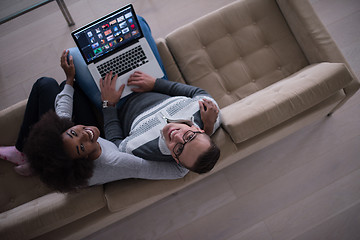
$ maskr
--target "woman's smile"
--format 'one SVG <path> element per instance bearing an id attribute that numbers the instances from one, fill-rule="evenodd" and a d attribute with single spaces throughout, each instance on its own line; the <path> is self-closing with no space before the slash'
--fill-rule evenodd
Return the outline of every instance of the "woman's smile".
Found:
<path id="1" fill-rule="evenodd" d="M 90 141 L 94 142 L 93 141 L 94 137 L 94 133 L 92 129 L 85 129 L 85 131 L 89 136 Z"/>

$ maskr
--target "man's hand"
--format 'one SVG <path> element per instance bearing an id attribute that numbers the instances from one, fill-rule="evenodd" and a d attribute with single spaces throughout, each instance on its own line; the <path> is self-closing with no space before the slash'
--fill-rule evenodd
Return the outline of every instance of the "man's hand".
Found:
<path id="1" fill-rule="evenodd" d="M 69 50 L 64 50 L 61 56 L 60 63 L 62 64 L 60 64 L 64 71 L 66 75 L 66 83 L 72 86 L 73 86 L 74 79 L 75 75 L 75 67 L 73 62 L 73 58 L 70 54 L 68 63 L 67 59 L 69 52 Z"/>
<path id="2" fill-rule="evenodd" d="M 103 81 L 102 77 L 100 80 L 100 85 L 101 95 L 102 101 L 106 101 L 105 100 L 109 102 L 109 104 L 115 106 L 115 104 L 119 101 L 125 86 L 124 84 L 120 86 L 119 90 L 117 90 L 115 89 L 116 85 L 116 81 L 118 77 L 117 73 L 113 78 L 112 72 L 111 72 L 107 74 L 106 75 Z"/>
<path id="3" fill-rule="evenodd" d="M 211 135 L 213 131 L 214 125 L 218 116 L 219 110 L 217 106 L 211 101 L 207 99 L 202 99 L 202 101 L 199 101 L 200 112 L 201 116 L 201 120 L 203 121 L 204 125 L 204 130 L 206 134 L 210 136 Z"/>
<path id="4" fill-rule="evenodd" d="M 134 92 L 147 92 L 152 91 L 153 88 L 155 84 L 156 79 L 144 73 L 137 71 L 135 71 L 130 77 L 128 80 L 128 85 L 132 85 L 137 87 L 133 88 L 130 89 Z"/>

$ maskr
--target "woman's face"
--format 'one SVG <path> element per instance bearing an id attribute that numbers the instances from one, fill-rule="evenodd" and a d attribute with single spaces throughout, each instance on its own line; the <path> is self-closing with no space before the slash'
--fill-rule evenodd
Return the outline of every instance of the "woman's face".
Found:
<path id="1" fill-rule="evenodd" d="M 91 126 L 76 125 L 72 127 L 67 130 L 62 134 L 62 138 L 64 143 L 65 151 L 69 154 L 72 159 L 84 158 L 88 158 L 90 160 L 94 160 L 98 158 L 101 153 L 101 149 L 99 144 L 97 141 L 100 135 L 100 131 L 97 127 Z"/>

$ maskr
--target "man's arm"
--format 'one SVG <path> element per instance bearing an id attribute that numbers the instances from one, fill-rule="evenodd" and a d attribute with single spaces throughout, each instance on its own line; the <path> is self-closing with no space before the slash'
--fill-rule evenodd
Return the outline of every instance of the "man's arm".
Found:
<path id="1" fill-rule="evenodd" d="M 171 96 L 184 96 L 192 98 L 199 95 L 210 96 L 206 91 L 200 88 L 180 83 L 170 81 L 162 79 L 157 79 L 142 72 L 136 71 L 130 77 L 128 81 L 128 85 L 132 85 L 136 87 L 131 89 L 131 90 L 135 92 L 147 92 L 152 91 L 162 93 Z"/>
<path id="2" fill-rule="evenodd" d="M 166 94 L 170 96 L 185 96 L 191 98 L 193 98 L 197 96 L 207 96 L 211 97 L 206 91 L 200 88 L 193 86 L 180 83 L 176 82 L 174 82 L 162 79 L 156 79 L 156 80 L 153 91 Z"/>
<path id="3" fill-rule="evenodd" d="M 123 136 L 123 132 L 121 127 L 120 122 L 117 116 L 117 111 L 116 107 L 109 107 L 103 109 L 104 124 L 105 138 L 110 141 L 114 143 L 117 147 L 126 136 Z"/>
<path id="4" fill-rule="evenodd" d="M 180 83 L 170 81 L 162 79 L 156 79 L 144 73 L 140 72 L 136 72 L 131 75 L 128 81 L 128 85 L 137 86 L 131 89 L 135 92 L 143 92 L 152 91 L 162 93 L 171 96 L 184 96 L 192 98 L 199 96 L 200 97 L 205 97 L 199 100 L 199 105 L 200 109 L 201 119 L 204 124 L 204 130 L 209 136 L 213 134 L 214 130 L 218 128 L 220 124 L 219 109 L 214 99 L 204 90 L 200 88 Z"/>
<path id="5" fill-rule="evenodd" d="M 221 120 L 218 118 L 219 112 L 219 110 L 217 106 L 212 100 L 206 99 L 205 98 L 201 100 L 203 101 L 199 101 L 199 105 L 200 109 L 201 119 L 204 125 L 204 129 L 203 129 L 208 136 L 211 136 L 216 128 L 220 125 L 215 123 Z"/>

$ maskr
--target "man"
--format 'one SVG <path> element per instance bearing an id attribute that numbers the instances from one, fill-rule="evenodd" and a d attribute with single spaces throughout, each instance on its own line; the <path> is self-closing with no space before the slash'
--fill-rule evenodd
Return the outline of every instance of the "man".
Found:
<path id="1" fill-rule="evenodd" d="M 115 90 L 116 74 L 113 78 L 112 73 L 107 74 L 105 78 L 100 80 L 101 98 L 107 105 L 103 111 L 104 115 L 105 133 L 106 138 L 116 144 L 120 150 L 148 160 L 167 161 L 175 161 L 190 170 L 199 173 L 204 173 L 209 171 L 213 168 L 219 157 L 220 151 L 209 137 L 220 125 L 219 111 L 215 102 L 207 92 L 199 88 L 162 79 L 156 79 L 146 74 L 136 71 L 128 80 L 128 85 L 135 86 L 132 90 L 136 93 L 129 96 L 118 110 L 115 106 L 121 96 L 123 89 L 123 85 L 119 90 Z"/>
<path id="2" fill-rule="evenodd" d="M 106 132 L 106 139 L 113 141 L 123 151 L 149 160 L 166 161 L 176 161 L 191 170 L 195 167 L 195 162 L 202 163 L 194 159 L 202 159 L 208 166 L 201 170 L 194 170 L 198 172 L 207 172 L 213 167 L 219 156 L 219 150 L 208 136 L 212 134 L 220 124 L 220 120 L 215 102 L 206 91 L 195 87 L 165 80 L 166 74 L 149 26 L 143 18 L 138 16 L 139 23 L 152 50 L 164 73 L 164 79 L 156 79 L 137 71 L 130 77 L 128 84 L 138 87 L 133 89 L 134 93 L 123 98 L 119 102 L 123 87 L 115 92 L 115 81 L 116 77 L 109 73 L 100 84 L 102 93 L 98 89 L 78 49 L 74 48 L 70 49 L 70 54 L 73 58 L 76 70 L 75 77 L 77 83 L 94 105 L 100 110 L 104 104 L 109 108 L 103 109 L 105 125 L 110 125 L 110 130 Z M 191 157 L 188 150 L 192 150 L 192 145 L 202 139 L 208 144 L 196 147 L 196 151 L 192 151 Z M 206 153 L 214 157 L 211 162 L 207 156 L 199 156 Z M 175 127 L 173 122 L 179 123 L 179 118 L 182 128 Z M 168 128 L 164 128 L 167 122 L 172 122 Z M 167 130 L 166 134 L 160 134 L 160 130 Z M 184 135 L 186 130 L 194 133 Z M 175 143 L 175 137 L 181 138 Z M 189 137 L 184 140 L 180 137 Z M 114 107 L 115 103 L 119 111 Z"/>

